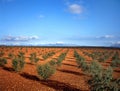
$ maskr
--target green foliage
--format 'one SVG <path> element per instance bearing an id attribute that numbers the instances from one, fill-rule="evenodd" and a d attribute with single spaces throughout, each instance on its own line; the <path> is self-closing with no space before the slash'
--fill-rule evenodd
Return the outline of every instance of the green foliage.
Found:
<path id="1" fill-rule="evenodd" d="M 115 81 L 111 81 L 113 80 L 113 75 L 112 77 L 113 71 L 112 67 L 108 67 L 107 69 L 103 69 L 101 65 L 97 62 L 93 61 L 90 65 L 89 68 L 89 72 L 92 77 L 91 81 L 90 79 L 91 90 L 94 91 L 118 91 L 118 85 Z"/>
<path id="2" fill-rule="evenodd" d="M 102 66 L 98 63 L 100 62 L 94 61 L 93 60 L 89 66 L 89 70 L 88 70 L 90 74 L 91 74 L 93 78 L 96 77 L 96 74 L 99 78 L 102 74 L 101 73 L 103 70 Z"/>
<path id="3" fill-rule="evenodd" d="M 105 60 L 105 58 L 98 58 L 97 60 L 100 62 L 104 62 Z"/>
<path id="4" fill-rule="evenodd" d="M 90 65 L 89 64 L 87 72 L 90 76 L 91 74 L 91 80 L 90 78 L 89 82 L 91 86 L 91 91 L 120 91 L 120 80 L 113 81 L 113 75 L 112 77 L 113 71 L 113 70 L 111 66 L 114 66 L 115 66 L 119 67 L 120 65 L 119 61 L 120 63 L 120 61 L 118 52 L 117 51 L 112 59 L 113 60 L 115 60 L 111 62 L 111 65 L 110 67 L 109 67 L 106 69 L 103 68 L 99 62 L 103 62 L 107 59 L 108 59 L 111 54 L 113 53 L 111 52 L 108 53 L 108 55 L 106 51 L 104 52 L 99 52 L 95 51 L 97 52 L 92 52 L 92 54 L 87 54 L 89 53 L 84 52 L 84 54 L 89 56 L 93 58 L 92 59 L 95 61 L 92 61 Z M 76 62 L 79 63 L 81 65 L 81 61 L 82 63 L 84 62 L 80 56 L 76 53 L 74 53 L 76 56 L 77 57 L 76 60 L 80 62 Z M 79 66 L 81 67 L 83 66 Z"/>
<path id="5" fill-rule="evenodd" d="M 114 59 L 113 61 L 112 59 L 111 66 L 114 67 L 120 67 L 120 59 Z"/>
<path id="6" fill-rule="evenodd" d="M 74 58 L 75 56 L 76 60 L 79 60 L 81 58 L 79 54 L 78 55 L 77 51 L 74 51 Z"/>
<path id="7" fill-rule="evenodd" d="M 56 64 L 59 66 L 61 66 L 62 61 L 65 59 L 66 53 L 61 53 L 57 60 Z"/>
<path id="8" fill-rule="evenodd" d="M 42 59 L 47 59 L 49 57 L 54 55 L 56 53 L 54 52 L 51 52 L 47 53 L 42 56 L 44 58 Z"/>
<path id="9" fill-rule="evenodd" d="M 19 59 L 24 60 L 25 59 L 24 54 L 26 53 L 20 52 L 19 51 L 18 57 Z"/>
<path id="10" fill-rule="evenodd" d="M 9 58 L 13 59 L 14 58 L 14 54 L 10 53 L 8 55 Z"/>
<path id="11" fill-rule="evenodd" d="M 119 91 L 119 88 L 117 82 L 119 81 L 114 82 L 116 81 L 111 81 L 113 80 L 112 73 L 113 75 L 113 71 L 112 67 L 108 67 L 107 69 L 103 69 L 103 68 L 100 63 L 96 61 L 92 61 L 90 65 L 87 65 L 87 64 L 84 59 L 84 58 L 79 55 L 76 51 L 74 51 L 74 55 L 76 59 L 76 61 L 79 67 L 81 67 L 82 70 L 91 76 L 91 80 L 90 78 L 89 82 L 91 86 L 91 90 L 94 91 Z"/>
<path id="12" fill-rule="evenodd" d="M 119 59 L 119 53 L 117 51 L 112 58 L 112 60 Z"/>
<path id="13" fill-rule="evenodd" d="M 84 61 L 85 59 L 76 52 L 78 51 L 74 51 L 74 56 L 76 59 L 76 60 L 78 63 L 79 65 L 79 61 Z"/>
<path id="14" fill-rule="evenodd" d="M 100 62 L 104 62 L 111 56 L 112 52 L 104 51 L 105 52 L 95 51 L 97 50 L 94 51 L 91 53 L 90 54 L 86 52 L 84 52 L 83 51 L 84 55 L 86 55 L 92 58 L 92 60 L 96 60 Z"/>
<path id="15" fill-rule="evenodd" d="M 88 68 L 88 66 L 86 62 L 85 61 L 81 61 L 81 64 L 78 66 L 81 67 L 84 72 L 87 72 Z"/>
<path id="16" fill-rule="evenodd" d="M 19 52 L 18 56 L 14 59 L 12 61 L 12 66 L 14 70 L 18 72 L 22 71 L 23 67 L 24 68 L 25 63 L 24 59 L 25 61 L 24 53 L 20 52 Z"/>
<path id="17" fill-rule="evenodd" d="M 40 79 L 42 78 L 42 79 L 46 80 L 55 73 L 56 70 L 55 67 L 51 66 L 49 63 L 45 63 L 47 64 L 37 66 L 37 72 Z"/>
<path id="18" fill-rule="evenodd" d="M 4 54 L 4 52 L 2 51 L 0 51 L 0 56 L 1 58 Z"/>
<path id="19" fill-rule="evenodd" d="M 96 60 L 98 58 L 96 54 L 98 54 L 98 52 L 94 52 L 88 55 L 93 59 L 91 60 Z"/>
<path id="20" fill-rule="evenodd" d="M 30 53 L 30 58 L 29 58 L 31 61 L 31 63 L 37 63 L 39 61 L 39 57 L 38 59 L 36 53 L 32 53 L 31 55 Z"/>
<path id="21" fill-rule="evenodd" d="M 20 60 L 19 58 L 16 58 L 12 60 L 12 66 L 14 70 L 18 72 L 22 70 L 23 69 L 25 64 L 24 60 Z"/>
<path id="22" fill-rule="evenodd" d="M 85 62 L 83 58 L 82 58 L 75 50 L 74 55 L 76 58 L 77 63 L 83 70 L 84 71 L 86 72 L 86 70 L 88 74 L 91 75 L 91 80 L 89 82 L 91 86 L 91 90 L 94 91 L 118 91 L 119 87 L 118 89 L 118 85 L 117 82 L 113 82 L 112 79 L 113 79 L 112 75 L 113 73 L 113 69 L 110 67 L 106 68 L 108 69 L 103 69 L 103 68 L 100 64 L 100 63 L 96 61 L 92 61 L 90 65 L 88 66 Z M 97 60 L 103 62 L 109 57 L 107 55 L 102 58 L 96 56 L 93 55 L 98 55 L 95 53 L 96 54 L 92 55 L 93 59 L 97 59 L 95 60 L 99 59 Z M 103 54 L 98 54 L 100 56 L 101 55 Z M 117 58 L 119 57 L 114 57 Z"/>
<path id="23" fill-rule="evenodd" d="M 94 83 L 92 84 L 97 85 L 99 84 L 99 87 L 108 86 L 112 79 L 112 75 L 113 71 L 111 67 L 107 67 L 109 68 L 99 71 L 99 73 L 95 74 L 93 77 L 93 81 Z"/>
<path id="24" fill-rule="evenodd" d="M 105 84 L 109 85 L 109 84 L 113 78 L 113 74 L 112 76 L 113 72 L 113 71 L 112 67 L 109 66 L 107 69 L 106 68 L 104 72 L 103 70 L 103 79 Z"/>
<path id="25" fill-rule="evenodd" d="M 6 63 L 7 65 L 7 60 L 4 58 L 0 58 L 0 66 L 2 66 L 3 67 Z"/>
<path id="26" fill-rule="evenodd" d="M 88 67 L 87 63 L 86 63 L 84 58 L 81 56 L 75 51 L 74 52 L 74 57 L 76 58 L 76 62 L 77 62 L 79 69 L 81 67 L 83 71 L 87 72 L 88 68 Z"/>
<path id="27" fill-rule="evenodd" d="M 49 60 L 49 64 L 52 66 L 55 66 L 56 64 L 55 60 L 51 60 L 50 62 Z"/>
<path id="28" fill-rule="evenodd" d="M 13 59 L 12 62 L 12 66 L 15 71 L 19 71 L 18 64 L 18 62 L 19 64 L 18 59 Z"/>
<path id="29" fill-rule="evenodd" d="M 117 82 L 117 80 L 112 80 L 114 81 L 111 81 L 108 87 L 109 89 L 109 91 L 120 91 L 120 86 Z M 120 80 L 119 81 L 120 83 Z"/>
<path id="30" fill-rule="evenodd" d="M 114 67 L 120 67 L 120 60 L 118 52 L 116 52 L 114 56 L 112 58 L 111 66 Z"/>

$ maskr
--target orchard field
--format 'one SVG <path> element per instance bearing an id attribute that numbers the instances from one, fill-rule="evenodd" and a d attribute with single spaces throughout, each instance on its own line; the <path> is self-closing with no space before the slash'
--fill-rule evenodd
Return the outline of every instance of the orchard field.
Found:
<path id="1" fill-rule="evenodd" d="M 100 48 L 74 47 L 35 47 L 7 46 L 1 46 L 0 49 L 0 91 L 120 91 L 120 49 L 110 48 Z"/>

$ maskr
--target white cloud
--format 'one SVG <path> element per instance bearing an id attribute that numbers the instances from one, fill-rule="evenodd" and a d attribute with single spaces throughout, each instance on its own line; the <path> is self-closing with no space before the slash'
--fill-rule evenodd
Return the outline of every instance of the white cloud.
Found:
<path id="1" fill-rule="evenodd" d="M 37 44 L 43 45 L 56 44 L 68 44 L 62 41 L 53 41 L 55 42 L 47 41 L 42 41 L 34 43 Z"/>
<path id="2" fill-rule="evenodd" d="M 120 45 L 120 41 L 116 41 L 118 42 L 112 42 L 112 44 L 119 45 Z"/>
<path id="3" fill-rule="evenodd" d="M 83 7 L 81 5 L 77 4 L 71 4 L 69 5 L 68 6 L 68 11 L 73 14 L 81 14 L 83 11 Z"/>
<path id="4" fill-rule="evenodd" d="M 39 37 L 35 35 L 36 36 L 14 36 L 8 35 L 10 36 L 6 36 L 1 39 L 3 41 L 12 41 L 10 42 L 15 41 L 27 41 L 39 39 Z"/>
<path id="5" fill-rule="evenodd" d="M 59 42 L 56 42 L 56 44 L 63 44 L 65 43 L 61 41 L 57 41 Z"/>
<path id="6" fill-rule="evenodd" d="M 105 36 L 100 36 L 95 38 L 102 38 L 107 39 L 111 39 L 115 37 L 114 35 L 103 35 Z"/>
<path id="7" fill-rule="evenodd" d="M 108 38 L 114 38 L 114 36 L 112 35 L 106 35 L 103 37 Z"/>
<path id="8" fill-rule="evenodd" d="M 6 45 L 6 43 L 0 43 L 0 45 Z"/>
<path id="9" fill-rule="evenodd" d="M 39 37 L 35 35 L 33 36 L 31 36 L 30 39 L 39 39 Z"/>
<path id="10" fill-rule="evenodd" d="M 110 42 L 111 46 L 116 47 L 120 47 L 120 41 L 112 41 Z"/>
<path id="11" fill-rule="evenodd" d="M 117 44 L 120 44 L 120 41 L 117 41 Z"/>
<path id="12" fill-rule="evenodd" d="M 42 44 L 63 44 L 65 43 L 61 41 L 53 42 L 51 42 L 47 41 L 43 43 L 39 43 Z"/>
<path id="13" fill-rule="evenodd" d="M 10 45 L 22 45 L 18 42 L 15 42 Z"/>

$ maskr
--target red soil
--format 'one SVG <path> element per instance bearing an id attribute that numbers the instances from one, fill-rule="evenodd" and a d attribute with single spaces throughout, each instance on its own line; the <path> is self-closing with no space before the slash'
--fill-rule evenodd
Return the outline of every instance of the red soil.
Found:
<path id="1" fill-rule="evenodd" d="M 36 66 L 31 64 L 29 58 L 28 58 L 30 53 L 38 51 L 38 50 L 39 49 L 31 49 L 29 48 L 27 53 L 25 53 L 26 59 L 26 63 L 24 68 L 22 72 L 20 73 L 16 73 L 12 68 L 11 60 L 10 59 L 6 60 L 8 61 L 8 63 L 4 68 L 0 67 L 0 91 L 90 91 L 90 88 L 87 82 L 87 79 L 89 79 L 89 76 L 88 76 L 82 72 L 80 68 L 77 68 L 76 59 L 75 61 L 74 54 L 74 49 L 70 48 L 69 47 L 69 50 L 64 61 L 63 61 L 61 66 L 59 67 L 57 67 L 56 73 L 47 80 L 42 80 L 38 79 L 36 70 Z M 56 59 L 61 53 L 67 51 L 68 49 L 64 47 L 62 51 L 61 48 L 49 48 L 47 49 L 46 50 L 44 49 L 40 56 L 38 52 L 37 56 L 38 55 L 40 59 L 39 64 L 43 64 L 51 60 L 52 59 Z M 56 54 L 46 60 L 43 60 L 41 56 L 43 53 L 51 51 L 52 50 L 56 52 Z M 114 72 L 114 77 L 120 77 L 120 71 L 118 68 L 118 72 Z M 7 57 L 8 53 L 13 50 L 7 49 L 9 50 L 3 55 Z M 14 48 L 14 54 L 18 54 L 17 53 L 19 50 L 16 48 Z M 26 51 L 25 47 L 22 51 Z M 40 51 L 43 49 L 41 48 L 39 51 Z M 89 59 L 91 58 L 85 57 Z M 82 54 L 83 56 L 85 55 L 83 54 Z"/>

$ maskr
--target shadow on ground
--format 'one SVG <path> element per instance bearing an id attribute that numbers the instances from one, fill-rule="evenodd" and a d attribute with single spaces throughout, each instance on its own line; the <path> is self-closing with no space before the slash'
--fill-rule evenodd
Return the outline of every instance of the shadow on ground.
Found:
<path id="1" fill-rule="evenodd" d="M 14 69 L 10 67 L 3 67 L 3 69 L 10 72 L 14 72 Z"/>
<path id="2" fill-rule="evenodd" d="M 29 65 L 33 65 L 35 64 L 29 63 L 25 63 Z"/>
<path id="3" fill-rule="evenodd" d="M 120 71 L 119 69 L 115 69 L 114 71 L 119 73 Z"/>
<path id="4" fill-rule="evenodd" d="M 74 60 L 69 60 L 71 59 L 67 60 L 65 60 L 71 62 L 76 63 L 76 61 Z"/>
<path id="5" fill-rule="evenodd" d="M 64 63 L 61 64 L 71 66 L 77 67 L 78 66 L 70 64 Z"/>
<path id="6" fill-rule="evenodd" d="M 53 80 L 41 80 L 36 76 L 26 73 L 21 73 L 20 75 L 25 78 L 31 80 L 38 81 L 42 84 L 52 88 L 58 91 L 60 90 L 61 91 L 83 91 L 74 87 L 76 86 L 72 86 L 72 85 L 61 82 Z"/>
<path id="7" fill-rule="evenodd" d="M 85 74 L 81 73 L 69 70 L 64 70 L 56 69 L 59 71 L 71 74 L 78 75 L 83 75 Z"/>

